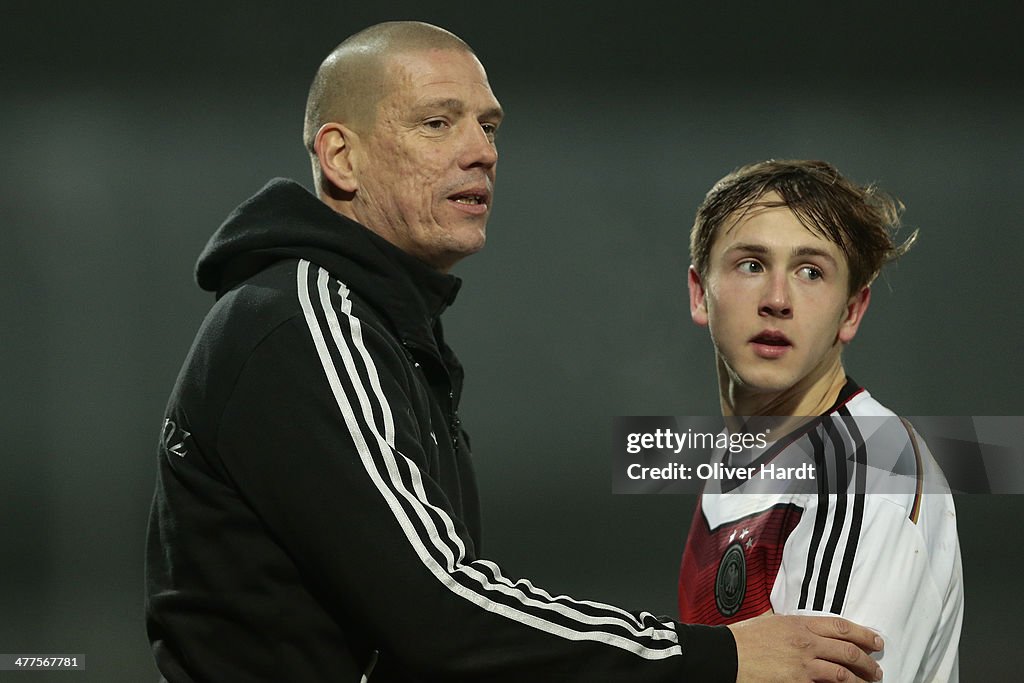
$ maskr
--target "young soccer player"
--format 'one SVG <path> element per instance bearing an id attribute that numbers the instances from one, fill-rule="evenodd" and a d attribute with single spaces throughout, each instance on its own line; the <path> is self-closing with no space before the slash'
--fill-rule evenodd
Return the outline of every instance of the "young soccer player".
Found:
<path id="1" fill-rule="evenodd" d="M 708 481 L 698 503 L 683 556 L 678 586 L 682 621 L 725 625 L 764 613 L 833 613 L 876 629 L 887 641 L 880 660 L 887 681 L 957 681 L 957 650 L 963 612 L 963 590 L 954 505 L 942 474 L 919 435 L 846 374 L 841 352 L 854 338 L 870 303 L 870 285 L 885 263 L 904 254 L 914 242 L 916 232 L 900 246 L 894 241 L 901 205 L 874 187 L 856 185 L 824 161 L 771 161 L 744 166 L 718 181 L 699 207 L 691 234 L 691 265 L 688 278 L 691 316 L 696 324 L 708 327 L 715 348 L 721 408 L 729 430 L 764 433 L 766 448 L 715 454 L 727 472 L 745 472 L 748 476 Z"/>

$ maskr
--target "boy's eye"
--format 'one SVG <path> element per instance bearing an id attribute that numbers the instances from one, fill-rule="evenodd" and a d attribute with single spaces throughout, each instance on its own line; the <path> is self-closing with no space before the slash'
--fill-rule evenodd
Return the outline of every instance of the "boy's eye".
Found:
<path id="1" fill-rule="evenodd" d="M 763 272 L 763 267 L 759 262 L 755 261 L 744 261 L 739 265 L 740 271 L 747 273 L 756 273 Z"/>

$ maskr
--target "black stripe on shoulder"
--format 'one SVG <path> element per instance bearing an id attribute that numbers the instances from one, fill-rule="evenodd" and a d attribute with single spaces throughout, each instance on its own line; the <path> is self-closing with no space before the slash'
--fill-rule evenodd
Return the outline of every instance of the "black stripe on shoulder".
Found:
<path id="1" fill-rule="evenodd" d="M 805 609 L 807 605 L 808 593 L 817 554 L 822 538 L 827 517 L 828 505 L 828 499 L 827 468 L 825 462 L 825 454 L 824 443 L 816 428 L 810 430 L 807 434 L 812 446 L 816 469 L 821 475 L 818 486 L 818 505 L 805 570 L 798 607 L 800 609 Z"/>
<path id="2" fill-rule="evenodd" d="M 847 449 L 842 437 L 832 420 L 826 419 L 823 424 L 833 447 L 833 455 L 836 471 L 836 486 L 837 496 L 833 522 L 825 548 L 815 589 L 815 596 L 812 608 L 817 611 L 823 610 L 828 584 L 828 580 L 835 555 L 845 524 L 847 512 L 847 496 L 844 492 L 848 486 L 848 478 L 846 458 Z"/>
<path id="3" fill-rule="evenodd" d="M 862 435 L 846 406 L 839 408 L 840 415 L 850 419 L 845 420 L 854 442 L 855 452 L 855 477 L 851 525 L 833 601 L 831 611 L 837 614 L 842 612 L 863 523 L 865 501 L 867 466 L 866 446 Z"/>

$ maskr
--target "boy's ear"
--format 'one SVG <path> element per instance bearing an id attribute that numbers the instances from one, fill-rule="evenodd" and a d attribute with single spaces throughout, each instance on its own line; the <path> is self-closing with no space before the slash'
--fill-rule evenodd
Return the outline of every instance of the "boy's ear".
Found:
<path id="1" fill-rule="evenodd" d="M 870 303 L 871 286 L 867 286 L 851 296 L 847 303 L 838 331 L 838 340 L 846 345 L 854 338 L 857 332 Z"/>
<path id="2" fill-rule="evenodd" d="M 708 326 L 708 316 L 705 287 L 700 275 L 692 264 L 688 270 L 688 285 L 691 317 L 694 323 L 701 326 Z"/>

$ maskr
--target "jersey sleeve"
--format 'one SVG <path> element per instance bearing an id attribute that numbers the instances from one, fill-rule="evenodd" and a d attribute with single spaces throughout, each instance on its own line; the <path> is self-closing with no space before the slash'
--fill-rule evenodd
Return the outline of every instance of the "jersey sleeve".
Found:
<path id="1" fill-rule="evenodd" d="M 957 681 L 956 657 L 962 611 L 959 551 L 952 500 L 948 494 L 926 494 L 916 520 L 911 518 L 915 507 L 890 495 L 867 493 L 812 497 L 798 527 L 786 542 L 781 568 L 772 592 L 772 602 L 775 612 L 794 614 L 837 614 L 878 631 L 887 644 L 879 659 L 888 682 Z"/>
<path id="2" fill-rule="evenodd" d="M 303 314 L 275 330 L 252 351 L 227 402 L 216 442 L 226 477 L 330 610 L 358 626 L 366 640 L 427 680 L 546 680 L 734 681 L 736 669 L 735 646 L 729 631 L 681 625 L 643 613 L 545 591 L 525 579 L 507 578 L 496 564 L 478 556 L 468 531 L 433 472 L 437 434 L 427 433 L 418 413 L 407 360 L 388 336 L 352 311 L 352 303 L 335 281 L 299 280 L 299 293 Z"/>

